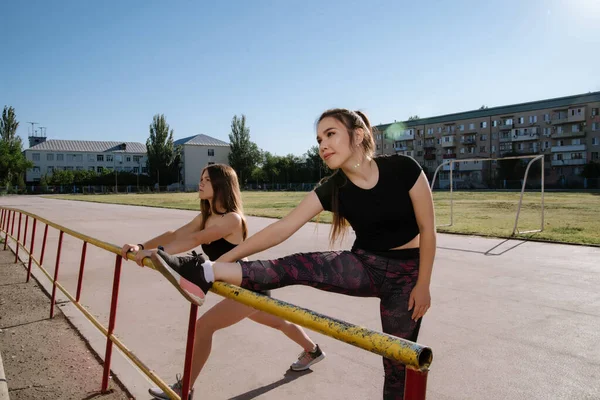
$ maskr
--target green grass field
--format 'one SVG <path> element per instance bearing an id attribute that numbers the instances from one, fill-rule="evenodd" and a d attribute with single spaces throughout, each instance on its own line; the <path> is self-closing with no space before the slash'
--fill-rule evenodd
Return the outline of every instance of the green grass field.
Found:
<path id="1" fill-rule="evenodd" d="M 547 193 L 545 195 L 545 221 L 544 232 L 520 235 L 524 238 L 570 243 L 600 245 L 600 193 Z M 486 236 L 508 237 L 512 232 L 520 194 L 515 192 L 454 192 L 454 224 L 450 227 L 438 227 L 438 232 L 462 233 Z M 157 194 L 87 195 L 54 195 L 45 197 L 73 200 L 195 210 L 199 209 L 198 193 L 162 193 Z M 247 215 L 278 218 L 287 214 L 304 196 L 305 192 L 243 192 L 244 211 Z M 525 193 L 518 226 L 520 231 L 540 229 L 540 193 Z M 437 224 L 444 225 L 450 223 L 450 194 L 446 192 L 434 192 Z M 330 213 L 322 213 L 319 217 L 319 221 L 328 223 L 332 220 Z"/>

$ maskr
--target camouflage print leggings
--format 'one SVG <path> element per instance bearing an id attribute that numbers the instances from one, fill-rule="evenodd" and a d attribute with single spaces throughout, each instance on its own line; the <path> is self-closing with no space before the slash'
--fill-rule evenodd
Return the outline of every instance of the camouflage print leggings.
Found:
<path id="1" fill-rule="evenodd" d="M 332 292 L 359 297 L 380 297 L 380 313 L 383 332 L 402 338 L 416 342 L 422 318 L 416 322 L 411 319 L 412 311 L 408 311 L 408 302 L 410 293 L 417 281 L 419 265 L 419 249 L 413 249 L 390 251 L 380 254 L 376 254 L 357 249 L 350 251 L 333 251 L 295 254 L 274 260 L 241 261 L 243 279 L 241 286 L 250 290 L 268 290 L 293 285 L 305 285 Z M 403 400 L 405 367 L 400 363 L 384 358 L 383 362 L 385 375 L 383 399 Z"/>

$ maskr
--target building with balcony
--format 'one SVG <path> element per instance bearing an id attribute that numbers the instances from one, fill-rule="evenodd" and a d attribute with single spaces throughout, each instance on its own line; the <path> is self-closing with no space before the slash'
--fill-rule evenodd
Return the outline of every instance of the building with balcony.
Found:
<path id="1" fill-rule="evenodd" d="M 390 154 L 399 153 L 412 156 L 431 174 L 443 162 L 449 159 L 499 158 L 511 155 L 526 155 L 545 154 L 546 181 L 551 183 L 565 177 L 578 177 L 587 161 L 599 161 L 600 145 L 600 91 L 583 94 L 482 109 L 394 123 L 395 131 L 401 126 L 402 137 L 386 138 L 385 131 L 391 124 L 375 125 L 376 154 Z M 464 172 L 482 171 L 484 176 L 495 176 L 498 163 L 482 162 L 462 169 L 464 163 L 456 163 L 458 170 Z"/>

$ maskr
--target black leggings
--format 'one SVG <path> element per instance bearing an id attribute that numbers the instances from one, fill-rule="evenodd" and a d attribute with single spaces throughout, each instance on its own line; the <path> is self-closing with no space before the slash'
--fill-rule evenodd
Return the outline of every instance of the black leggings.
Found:
<path id="1" fill-rule="evenodd" d="M 240 287 L 255 291 L 278 288 L 293 285 L 305 285 L 332 292 L 359 297 L 380 297 L 380 313 L 383 332 L 412 341 L 416 342 L 422 318 L 417 321 L 411 319 L 412 311 L 408 311 L 408 303 L 410 294 L 417 281 L 419 266 L 419 249 L 398 250 L 381 253 L 374 253 L 355 249 L 351 251 L 333 251 L 296 254 L 274 260 L 240 261 L 243 279 Z M 405 367 L 399 362 L 385 358 L 383 362 L 385 374 L 384 391 L 383 399 L 403 399 L 404 391 Z"/>

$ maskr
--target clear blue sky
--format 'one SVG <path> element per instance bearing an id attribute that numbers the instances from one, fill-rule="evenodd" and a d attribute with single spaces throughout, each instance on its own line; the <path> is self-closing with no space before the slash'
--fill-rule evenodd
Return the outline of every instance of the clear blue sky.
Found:
<path id="1" fill-rule="evenodd" d="M 45 125 L 48 138 L 61 139 L 146 141 L 153 114 L 164 113 L 176 139 L 202 133 L 227 141 L 232 115 L 246 114 L 252 138 L 260 148 L 281 155 L 291 153 L 299 155 L 315 144 L 314 123 L 321 111 L 334 106 L 365 110 L 374 124 L 402 120 L 415 113 L 424 117 L 479 108 L 483 104 L 495 106 L 600 90 L 600 0 L 528 0 L 448 1 L 432 0 L 418 4 L 414 1 L 267 1 L 115 1 L 10 1 L 1 6 L 0 106 L 13 105 L 21 122 L 18 133 L 25 139 L 30 129 L 29 120 Z"/>

